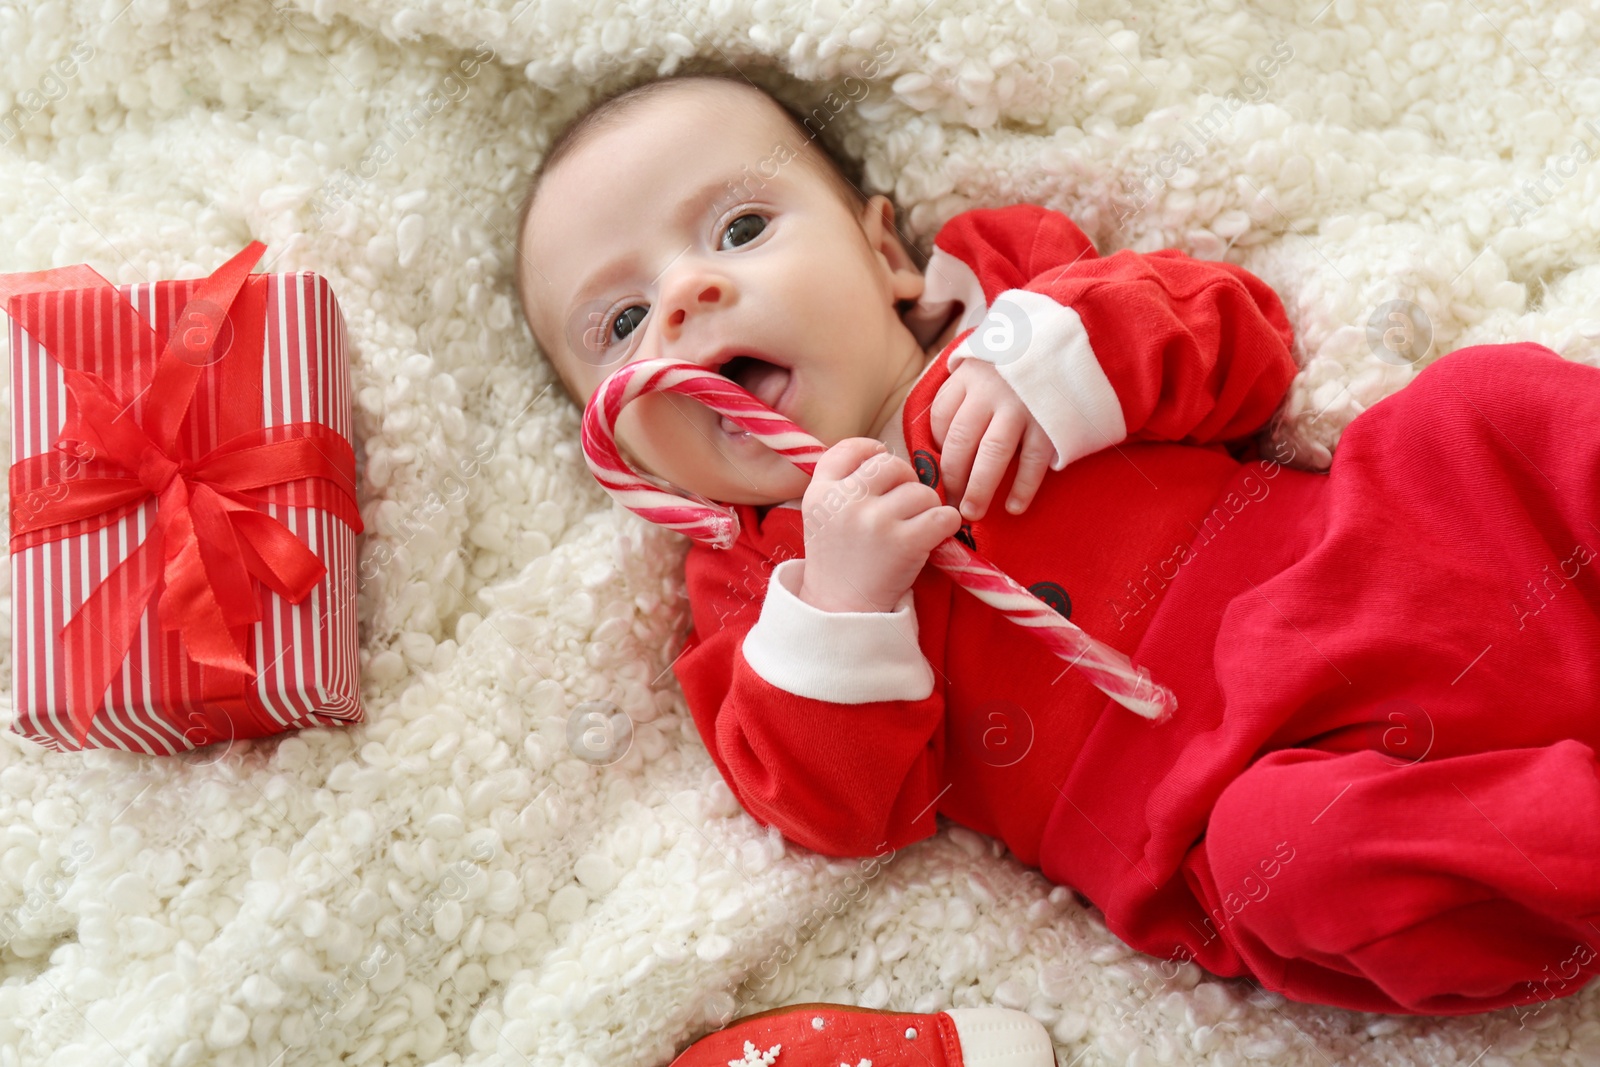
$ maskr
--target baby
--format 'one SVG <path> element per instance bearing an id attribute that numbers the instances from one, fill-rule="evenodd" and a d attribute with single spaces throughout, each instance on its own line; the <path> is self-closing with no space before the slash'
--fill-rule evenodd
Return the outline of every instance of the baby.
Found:
<path id="1" fill-rule="evenodd" d="M 534 336 L 577 404 L 625 362 L 669 356 L 720 371 L 828 446 L 811 479 L 725 419 L 677 394 L 645 395 L 622 412 L 617 439 L 629 461 L 676 486 L 736 507 L 742 534 L 729 550 L 692 547 L 685 567 L 694 626 L 674 669 L 713 760 L 748 812 L 797 843 L 831 855 L 879 855 L 935 833 L 937 814 L 1002 840 L 1020 860 L 1088 897 L 1128 945 L 1302 999 L 1368 1011 L 1455 1014 L 1545 1001 L 1577 991 L 1595 972 L 1600 915 L 1600 594 L 1590 564 L 1600 517 L 1600 435 L 1571 431 L 1600 425 L 1600 373 L 1531 343 L 1466 348 L 1440 359 L 1346 428 L 1331 472 L 1296 471 L 1255 448 L 1296 374 L 1292 329 L 1273 289 L 1241 267 L 1166 251 L 1102 256 L 1066 216 L 1030 204 L 965 212 L 945 223 L 924 266 L 899 235 L 889 199 L 865 194 L 801 118 L 739 78 L 664 78 L 605 102 L 568 127 L 545 157 L 519 221 L 518 291 Z M 1129 655 L 1179 698 L 1174 718 L 1155 725 L 1121 708 L 1009 621 L 925 565 L 932 546 L 954 535 L 1089 633 Z"/>

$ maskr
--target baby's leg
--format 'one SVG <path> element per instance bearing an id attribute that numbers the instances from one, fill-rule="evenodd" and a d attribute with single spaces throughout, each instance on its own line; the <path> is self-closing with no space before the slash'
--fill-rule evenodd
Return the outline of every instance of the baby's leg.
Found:
<path id="1" fill-rule="evenodd" d="M 1408 764 L 1379 751 L 1337 752 L 1285 748 L 1262 757 L 1227 787 L 1212 811 L 1204 839 L 1184 858 L 1184 874 L 1211 917 L 1205 927 L 1234 946 L 1263 985 L 1293 998 L 1373 1011 L 1457 1014 L 1514 1005 L 1534 1005 L 1575 992 L 1600 968 L 1600 767 L 1590 746 L 1569 739 L 1546 747 L 1509 749 Z"/>

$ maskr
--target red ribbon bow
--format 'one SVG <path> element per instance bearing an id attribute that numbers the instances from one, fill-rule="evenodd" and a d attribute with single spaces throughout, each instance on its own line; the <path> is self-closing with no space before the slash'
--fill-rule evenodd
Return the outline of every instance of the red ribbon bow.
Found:
<path id="1" fill-rule="evenodd" d="M 172 330 L 151 327 L 108 281 L 85 266 L 0 277 L 0 302 L 62 367 L 69 398 L 67 418 L 50 451 L 12 464 L 12 553 L 46 542 L 88 534 L 157 499 L 157 519 L 145 539 L 97 586 L 60 632 L 66 659 L 68 715 L 80 745 L 129 651 L 151 598 L 156 596 L 160 630 L 178 630 L 191 661 L 225 673 L 226 684 L 208 694 L 232 693 L 234 705 L 258 672 L 249 661 L 248 628 L 262 619 L 257 581 L 297 604 L 324 578 L 327 568 L 285 525 L 262 510 L 267 502 L 322 508 L 360 533 L 363 528 L 354 499 L 354 453 L 343 436 L 317 422 L 262 427 L 261 371 L 267 276 L 245 285 L 266 246 L 255 241 L 198 285 Z M 95 338 L 65 327 L 46 302 L 58 289 L 109 289 L 118 347 L 110 358 L 138 364 L 140 353 L 161 353 L 143 396 L 123 398 L 100 376 L 85 370 Z M 181 434 L 203 373 L 226 357 L 229 365 L 215 367 L 217 446 L 203 455 L 192 455 L 191 433 Z"/>

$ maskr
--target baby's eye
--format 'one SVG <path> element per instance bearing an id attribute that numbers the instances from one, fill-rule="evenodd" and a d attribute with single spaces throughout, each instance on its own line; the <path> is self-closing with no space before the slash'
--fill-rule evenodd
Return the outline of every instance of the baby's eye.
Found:
<path id="1" fill-rule="evenodd" d="M 725 229 L 720 247 L 724 250 L 744 244 L 758 236 L 764 229 L 767 221 L 765 217 L 757 214 L 746 214 L 733 219 Z"/>
<path id="2" fill-rule="evenodd" d="M 610 341 L 620 341 L 624 339 L 636 329 L 647 313 L 648 309 L 643 305 L 632 305 L 622 310 L 613 320 L 607 336 Z"/>

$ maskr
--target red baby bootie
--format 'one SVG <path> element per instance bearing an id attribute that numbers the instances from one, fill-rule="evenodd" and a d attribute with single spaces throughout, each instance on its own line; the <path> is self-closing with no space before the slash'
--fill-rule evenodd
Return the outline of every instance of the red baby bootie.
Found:
<path id="1" fill-rule="evenodd" d="M 953 1008 L 933 1014 L 910 1014 L 823 1003 L 810 1003 L 779 1008 L 746 1017 L 695 1042 L 672 1062 L 671 1067 L 1019 1067 L 1057 1067 L 1052 1045 L 1044 1026 L 1025 1012 L 999 1008 Z"/>

